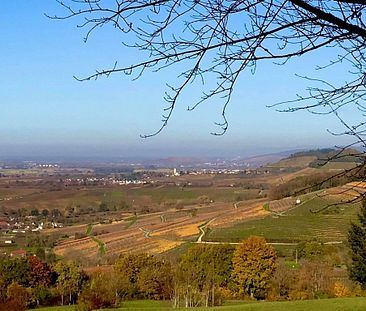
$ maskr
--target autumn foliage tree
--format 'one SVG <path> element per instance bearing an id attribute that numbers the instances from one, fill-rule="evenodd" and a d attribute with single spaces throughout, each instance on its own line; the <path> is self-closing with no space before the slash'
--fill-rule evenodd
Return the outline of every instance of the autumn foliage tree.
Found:
<path id="1" fill-rule="evenodd" d="M 61 297 L 61 304 L 63 305 L 65 301 L 65 297 L 69 297 L 69 304 L 73 304 L 76 300 L 76 296 L 80 293 L 84 282 L 85 282 L 86 278 L 85 274 L 79 268 L 73 261 L 65 262 L 60 261 L 55 264 L 54 269 L 57 274 L 56 287 Z"/>
<path id="2" fill-rule="evenodd" d="M 332 280 L 334 277 L 331 266 L 325 262 L 315 261 L 308 261 L 303 263 L 296 277 L 295 285 L 292 289 L 289 294 L 289 298 L 294 300 L 298 300 L 319 298 L 330 297 L 332 290 Z"/>
<path id="3" fill-rule="evenodd" d="M 182 257 L 177 272 L 177 280 L 179 284 L 176 289 L 175 294 L 175 299 L 179 304 L 179 300 L 183 300 L 186 307 L 202 305 L 208 307 L 209 305 L 213 306 L 219 304 L 219 297 L 220 289 L 228 286 L 231 281 L 233 248 L 229 245 L 198 245 L 191 247 Z"/>
<path id="4" fill-rule="evenodd" d="M 138 279 L 141 272 L 144 268 L 150 265 L 154 261 L 153 256 L 143 253 L 141 254 L 137 254 L 121 255 L 114 265 L 114 269 L 119 278 L 120 278 L 125 282 L 121 282 L 125 285 L 120 288 L 120 294 L 124 297 L 132 298 L 137 296 L 139 292 L 138 283 Z"/>
<path id="5" fill-rule="evenodd" d="M 28 292 L 26 288 L 25 288 L 18 284 L 18 283 L 14 282 L 8 287 L 7 292 L 8 301 L 8 305 L 10 308 L 10 310 L 15 310 L 19 311 L 26 310 L 26 308 L 29 302 L 30 296 L 29 290 Z"/>
<path id="6" fill-rule="evenodd" d="M 27 258 L 27 260 L 30 266 L 30 279 L 29 284 L 33 289 L 33 296 L 36 302 L 37 306 L 44 302 L 51 296 L 49 288 L 54 282 L 55 277 L 55 273 L 54 273 L 49 265 L 41 260 L 36 256 L 31 256 Z"/>
<path id="7" fill-rule="evenodd" d="M 6 287 L 12 283 L 12 282 L 16 282 L 23 286 L 28 286 L 30 279 L 30 269 L 31 271 L 30 265 L 26 258 L 10 258 L 2 257 L 0 260 L 0 266 L 1 278 L 4 283 Z"/>
<path id="8" fill-rule="evenodd" d="M 116 294 L 113 279 L 119 277 L 109 273 L 105 273 L 98 271 L 92 275 L 90 280 L 83 290 L 81 294 L 78 298 L 78 305 L 76 309 L 78 311 L 88 311 L 105 308 L 111 307 L 116 305 L 118 298 Z"/>
<path id="9" fill-rule="evenodd" d="M 40 260 L 37 256 L 31 256 L 27 258 L 27 259 L 30 265 L 30 279 L 29 283 L 31 287 L 43 286 L 46 287 L 51 285 L 52 281 L 52 271 L 48 264 Z"/>
<path id="10" fill-rule="evenodd" d="M 280 263 L 276 269 L 270 282 L 269 291 L 266 299 L 273 300 L 288 300 L 291 292 L 295 285 L 298 271 L 290 268 L 283 263 Z"/>
<path id="11" fill-rule="evenodd" d="M 274 273 L 277 265 L 276 262 L 277 257 L 275 251 L 272 246 L 266 244 L 266 242 L 264 238 L 252 236 L 243 241 L 235 250 L 233 256 L 233 276 L 243 293 L 253 298 L 264 298 L 266 290 L 268 289 L 270 280 Z"/>
<path id="12" fill-rule="evenodd" d="M 120 280 L 119 282 L 118 295 L 123 298 L 138 298 L 161 299 L 170 299 L 172 295 L 172 285 L 173 279 L 171 266 L 169 262 L 148 254 L 143 253 L 141 254 L 137 254 L 121 255 L 119 259 L 115 262 L 114 268 L 116 275 Z"/>
<path id="13" fill-rule="evenodd" d="M 169 261 L 161 260 L 156 259 L 156 260 L 150 262 L 148 266 L 144 267 L 140 273 L 137 284 L 141 292 L 143 292 L 146 298 L 157 300 L 171 299 L 173 295 L 173 274 L 171 265 Z"/>

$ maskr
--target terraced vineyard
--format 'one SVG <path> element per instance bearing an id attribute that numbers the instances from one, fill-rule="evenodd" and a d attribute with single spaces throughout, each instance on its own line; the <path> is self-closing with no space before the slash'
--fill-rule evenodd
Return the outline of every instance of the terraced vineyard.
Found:
<path id="1" fill-rule="evenodd" d="M 140 215 L 131 222 L 131 216 L 127 217 L 123 220 L 109 224 L 101 224 L 95 225 L 91 228 L 87 225 L 48 230 L 46 233 L 51 234 L 54 232 L 73 232 L 73 234 L 88 232 L 89 236 L 77 239 L 72 236 L 58 244 L 55 248 L 56 254 L 64 256 L 71 252 L 77 252 L 85 258 L 92 258 L 98 256 L 98 247 L 100 247 L 100 243 L 95 243 L 94 236 L 104 245 L 106 255 L 117 255 L 123 252 L 138 252 L 161 253 L 176 247 L 188 241 L 196 241 L 200 233 L 199 227 L 204 224 L 210 222 L 210 227 L 225 226 L 229 226 L 244 220 L 262 217 L 269 213 L 263 209 L 264 199 L 249 201 L 235 209 L 232 204 L 218 203 L 212 203 L 202 207 L 198 206 L 187 209 L 179 210 L 171 210 L 163 213 L 159 213 Z"/>
<path id="2" fill-rule="evenodd" d="M 285 212 L 286 211 L 295 206 L 296 202 L 297 201 L 293 198 L 289 197 L 290 198 L 286 198 L 279 200 L 277 200 L 269 202 L 268 206 L 270 211 L 277 213 Z"/>
<path id="3" fill-rule="evenodd" d="M 138 252 L 161 253 L 171 250 L 187 242 L 196 242 L 200 236 L 199 242 L 238 242 L 251 235 L 264 236 L 268 241 L 275 242 L 293 243 L 305 240 L 317 240 L 321 242 L 341 242 L 345 240 L 350 221 L 355 218 L 358 211 L 358 204 L 352 204 L 346 203 L 335 205 L 333 204 L 354 198 L 366 190 L 366 183 L 351 183 L 344 186 L 320 191 L 303 195 L 297 198 L 286 198 L 269 202 L 265 199 L 256 199 L 237 202 L 222 202 L 186 205 L 182 209 L 171 208 L 162 212 L 135 215 L 131 213 L 120 213 L 118 218 L 122 219 L 107 224 L 79 225 L 55 229 L 46 230 L 46 234 L 56 234 L 70 236 L 62 240 L 55 248 L 56 254 L 67 257 L 70 252 L 89 260 L 106 256 L 116 256 L 124 252 Z M 300 203 L 296 204 L 296 199 L 300 199 Z M 143 189 L 138 189 L 143 192 L 149 190 Z M 171 193 L 172 198 L 178 195 Z"/>
<path id="4" fill-rule="evenodd" d="M 355 191 L 349 185 L 341 187 L 308 194 L 300 197 L 302 203 L 297 205 L 292 205 L 293 199 L 288 199 L 270 202 L 269 206 L 282 211 L 281 214 L 273 213 L 261 219 L 257 219 L 245 221 L 227 228 L 217 228 L 213 227 L 210 233 L 206 239 L 209 241 L 215 241 L 238 242 L 251 235 L 257 235 L 265 237 L 267 240 L 277 242 L 293 242 L 311 240 L 317 240 L 321 242 L 340 242 L 345 240 L 350 221 L 356 218 L 356 214 L 358 213 L 359 203 L 347 203 L 343 200 L 345 196 L 355 196 L 348 191 Z M 344 203 L 338 204 L 343 201 Z"/>

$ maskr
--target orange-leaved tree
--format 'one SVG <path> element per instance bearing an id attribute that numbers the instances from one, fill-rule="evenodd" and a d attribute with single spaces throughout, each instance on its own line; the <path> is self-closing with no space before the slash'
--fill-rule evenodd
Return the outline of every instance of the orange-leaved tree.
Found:
<path id="1" fill-rule="evenodd" d="M 233 276 L 239 286 L 241 291 L 253 298 L 261 298 L 265 297 L 265 293 L 268 288 L 270 280 L 276 268 L 276 260 L 277 258 L 276 253 L 272 246 L 266 244 L 266 242 L 264 238 L 252 236 L 245 240 L 235 249 L 233 257 Z"/>

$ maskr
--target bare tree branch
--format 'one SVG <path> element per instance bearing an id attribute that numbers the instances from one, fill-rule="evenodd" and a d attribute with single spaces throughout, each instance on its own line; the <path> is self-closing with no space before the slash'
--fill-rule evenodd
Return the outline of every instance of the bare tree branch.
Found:
<path id="1" fill-rule="evenodd" d="M 201 81 L 206 89 L 198 100 L 188 105 L 188 110 L 192 110 L 216 96 L 222 100 L 222 122 L 215 123 L 220 129 L 211 134 L 222 135 L 227 131 L 229 123 L 226 116 L 226 112 L 239 77 L 246 72 L 255 72 L 257 63 L 266 60 L 272 60 L 277 63 L 284 64 L 292 58 L 315 52 L 320 49 L 330 48 L 339 50 L 338 58 L 328 60 L 330 64 L 317 68 L 325 70 L 331 66 L 347 63 L 355 79 L 336 86 L 327 81 L 318 80 L 305 77 L 310 83 L 319 84 L 308 88 L 308 95 L 298 95 L 295 99 L 275 105 L 281 111 L 292 112 L 304 109 L 316 114 L 334 114 L 346 128 L 342 134 L 354 137 L 360 145 L 366 148 L 363 137 L 366 133 L 366 123 L 350 124 L 341 118 L 341 109 L 350 105 L 358 108 L 362 116 L 366 113 L 365 92 L 366 79 L 365 60 L 366 35 L 365 16 L 366 2 L 359 0 L 239 0 L 90 0 L 56 0 L 65 11 L 63 16 L 48 16 L 53 19 L 76 19 L 79 27 L 86 29 L 85 41 L 97 29 L 104 26 L 111 25 L 122 34 L 124 45 L 149 54 L 144 61 L 130 65 L 117 66 L 117 62 L 109 69 L 101 69 L 86 77 L 76 79 L 84 81 L 114 74 L 123 73 L 138 78 L 147 70 L 160 71 L 181 62 L 186 69 L 178 75 L 175 85 L 169 85 L 165 98 L 167 104 L 162 117 L 162 126 L 155 131 L 141 137 L 148 137 L 156 135 L 166 127 L 178 103 L 182 93 L 191 87 L 193 81 Z M 213 77 L 217 79 L 212 86 Z"/>

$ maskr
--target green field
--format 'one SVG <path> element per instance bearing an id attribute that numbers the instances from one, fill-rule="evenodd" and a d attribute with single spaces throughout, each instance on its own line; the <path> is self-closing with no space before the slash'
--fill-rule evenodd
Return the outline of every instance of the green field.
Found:
<path id="1" fill-rule="evenodd" d="M 224 306 L 212 308 L 192 308 L 192 310 L 233 310 L 256 311 L 314 311 L 357 311 L 366 310 L 366 298 L 362 297 L 363 298 L 347 298 L 327 299 L 302 301 L 282 302 L 253 302 L 231 301 L 227 302 Z M 137 310 L 143 311 L 148 310 L 152 311 L 165 310 L 177 310 L 172 308 L 170 302 L 152 301 L 130 301 L 124 303 L 122 307 L 117 309 L 105 309 L 110 311 Z M 67 306 L 63 307 L 40 308 L 41 311 L 69 311 L 74 310 L 74 306 Z M 181 310 L 185 310 L 185 308 L 180 308 Z"/>
<path id="2" fill-rule="evenodd" d="M 320 242 L 344 241 L 351 221 L 356 218 L 359 206 L 356 204 L 347 204 L 332 206 L 318 213 L 313 212 L 318 211 L 330 204 L 334 202 L 328 197 L 318 197 L 313 194 L 309 194 L 301 198 L 304 203 L 287 212 L 283 216 L 271 215 L 261 219 L 253 220 L 240 223 L 228 228 L 213 228 L 205 238 L 206 241 L 238 242 L 252 235 L 261 236 L 265 237 L 268 241 L 277 242 L 296 242 L 301 241 L 316 240 Z"/>

